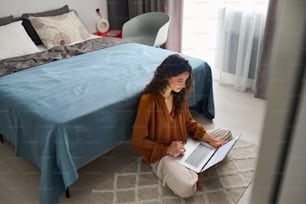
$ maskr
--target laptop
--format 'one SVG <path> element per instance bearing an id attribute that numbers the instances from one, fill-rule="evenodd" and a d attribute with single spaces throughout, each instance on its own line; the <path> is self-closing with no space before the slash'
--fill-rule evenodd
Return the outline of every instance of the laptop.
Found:
<path id="1" fill-rule="evenodd" d="M 209 144 L 203 141 L 199 140 L 195 140 L 191 138 L 188 138 L 186 144 L 184 145 L 185 149 L 185 152 L 183 156 L 179 157 L 176 158 L 179 163 L 192 170 L 198 173 L 202 172 L 222 161 L 230 151 L 234 145 L 240 137 L 240 135 L 239 135 L 218 148 L 215 148 Z"/>

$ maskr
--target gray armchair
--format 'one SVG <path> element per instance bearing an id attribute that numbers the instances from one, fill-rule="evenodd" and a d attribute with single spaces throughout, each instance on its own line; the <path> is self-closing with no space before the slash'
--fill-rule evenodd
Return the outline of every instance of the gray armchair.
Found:
<path id="1" fill-rule="evenodd" d="M 134 17 L 123 24 L 122 31 L 122 38 L 130 41 L 151 46 L 158 47 L 164 44 L 167 40 L 170 21 L 170 17 L 166 13 L 160 12 L 148 12 Z"/>

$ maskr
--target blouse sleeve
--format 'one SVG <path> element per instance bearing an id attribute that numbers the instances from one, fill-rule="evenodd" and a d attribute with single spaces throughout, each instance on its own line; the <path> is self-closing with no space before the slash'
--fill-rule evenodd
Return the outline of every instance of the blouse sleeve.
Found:
<path id="1" fill-rule="evenodd" d="M 186 101 L 184 106 L 184 110 L 186 125 L 187 131 L 193 138 L 202 139 L 206 131 L 203 125 L 199 123 L 195 120 L 193 118 L 189 110 L 189 108 Z"/>
<path id="2" fill-rule="evenodd" d="M 163 144 L 160 144 L 150 139 L 149 134 L 150 133 L 149 129 L 153 124 L 152 117 L 154 113 L 155 104 L 154 101 L 150 95 L 143 95 L 140 100 L 138 106 L 136 117 L 134 124 L 132 136 L 132 144 L 135 149 L 143 158 L 147 163 L 153 163 L 159 160 L 164 156 L 167 155 L 167 146 Z"/>

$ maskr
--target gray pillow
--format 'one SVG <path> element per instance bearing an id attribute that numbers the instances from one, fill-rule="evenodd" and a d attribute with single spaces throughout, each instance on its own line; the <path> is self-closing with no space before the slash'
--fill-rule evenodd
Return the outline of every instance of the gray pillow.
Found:
<path id="1" fill-rule="evenodd" d="M 30 16 L 38 17 L 55 16 L 70 12 L 69 11 L 69 9 L 68 5 L 66 5 L 62 7 L 57 9 L 45 11 L 44 12 L 32 13 L 26 13 L 22 14 L 21 18 L 23 22 L 22 24 L 29 35 L 36 45 L 40 45 L 43 43 L 34 29 L 29 19 Z"/>
<path id="2" fill-rule="evenodd" d="M 11 14 L 10 16 L 0 18 L 0 26 L 8 24 L 14 22 L 14 18 Z"/>

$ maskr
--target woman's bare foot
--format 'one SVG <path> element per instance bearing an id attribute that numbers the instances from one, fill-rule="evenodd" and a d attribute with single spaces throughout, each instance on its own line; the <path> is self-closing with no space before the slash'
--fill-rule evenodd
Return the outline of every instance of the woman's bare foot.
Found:
<path id="1" fill-rule="evenodd" d="M 198 175 L 197 187 L 197 190 L 202 190 L 203 188 L 203 182 L 204 172 L 200 173 Z"/>

